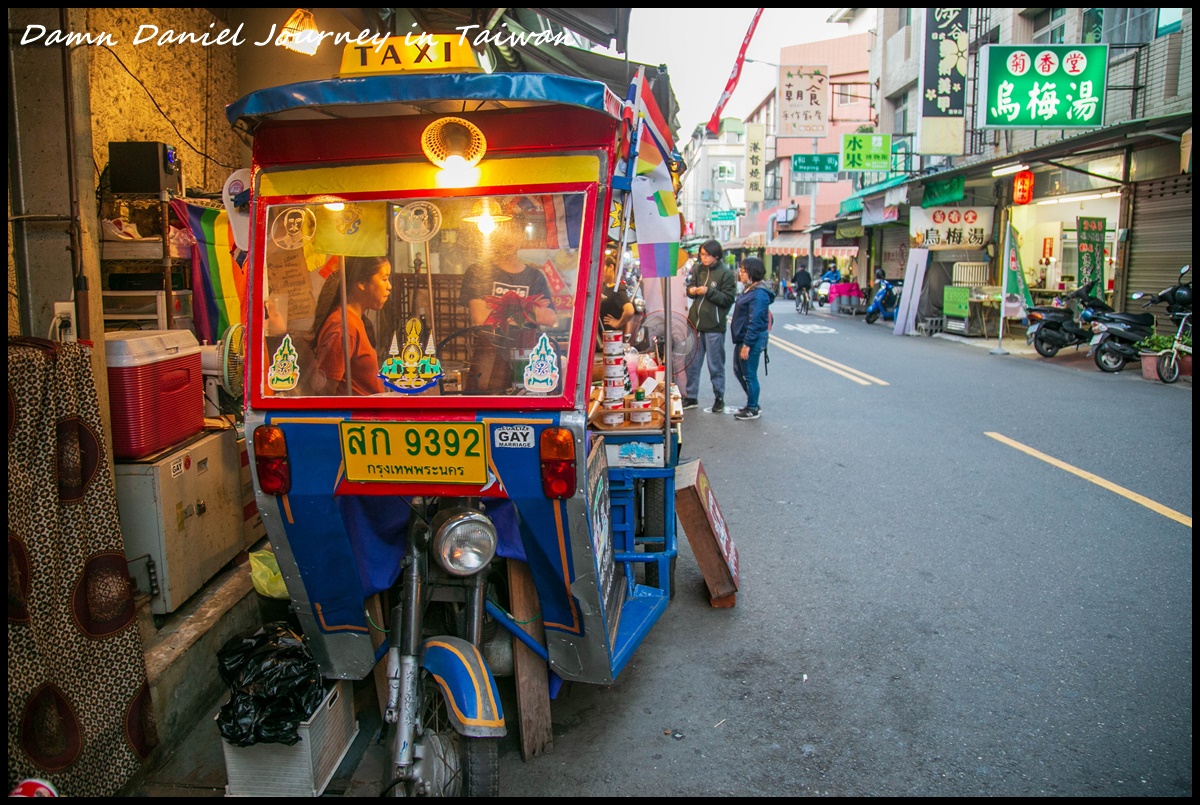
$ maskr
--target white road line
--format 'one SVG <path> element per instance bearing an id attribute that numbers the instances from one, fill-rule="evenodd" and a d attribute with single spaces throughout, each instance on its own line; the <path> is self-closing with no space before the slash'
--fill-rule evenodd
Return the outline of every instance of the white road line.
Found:
<path id="1" fill-rule="evenodd" d="M 875 384 L 888 387 L 888 382 L 827 358 L 798 346 L 777 336 L 771 335 L 770 344 L 778 346 L 793 355 L 808 361 L 818 366 L 862 385 L 868 385 Z"/>

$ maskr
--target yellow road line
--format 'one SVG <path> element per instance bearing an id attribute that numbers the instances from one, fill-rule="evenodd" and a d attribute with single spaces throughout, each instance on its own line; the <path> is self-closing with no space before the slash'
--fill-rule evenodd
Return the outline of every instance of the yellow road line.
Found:
<path id="1" fill-rule="evenodd" d="M 793 355 L 801 358 L 829 371 L 847 378 L 861 385 L 871 385 L 872 383 L 883 386 L 891 385 L 889 383 L 875 377 L 802 348 L 773 334 L 770 338 L 770 343 L 778 346 Z"/>
<path id="2" fill-rule="evenodd" d="M 1192 528 L 1192 518 L 1089 472 L 1082 470 L 995 432 L 984 432 L 987 436 L 1084 479 L 1146 507 L 1153 511 Z"/>

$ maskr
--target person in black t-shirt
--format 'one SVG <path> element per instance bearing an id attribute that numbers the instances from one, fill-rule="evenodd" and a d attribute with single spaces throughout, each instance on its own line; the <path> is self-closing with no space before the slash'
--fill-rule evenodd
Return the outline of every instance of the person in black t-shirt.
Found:
<path id="1" fill-rule="evenodd" d="M 480 261 L 470 265 L 464 273 L 460 301 L 467 308 L 472 326 L 495 325 L 491 331 L 481 330 L 476 336 L 466 385 L 468 393 L 502 392 L 511 387 L 513 380 L 510 357 L 501 349 L 522 345 L 511 343 L 497 344 L 497 340 L 508 342 L 519 336 L 521 330 L 555 326 L 558 321 L 549 284 L 539 267 L 525 264 L 516 254 L 523 238 L 523 223 L 515 220 L 499 224 L 481 247 Z M 535 296 L 541 297 L 520 321 L 510 318 L 503 322 L 496 322 L 497 303 L 511 294 L 522 300 Z"/>
<path id="2" fill-rule="evenodd" d="M 600 323 L 599 330 L 619 330 L 626 334 L 632 321 L 634 307 L 623 287 L 616 287 L 616 260 L 611 256 L 606 256 L 601 288 Z"/>

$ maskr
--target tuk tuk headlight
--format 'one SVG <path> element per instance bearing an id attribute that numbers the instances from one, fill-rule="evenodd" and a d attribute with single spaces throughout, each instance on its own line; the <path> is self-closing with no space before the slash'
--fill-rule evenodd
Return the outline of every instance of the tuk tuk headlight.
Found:
<path id="1" fill-rule="evenodd" d="M 439 563 L 446 571 L 456 576 L 465 577 L 477 573 L 489 564 L 495 555 L 497 544 L 497 533 L 490 519 L 477 511 L 461 510 L 451 515 L 438 526 L 433 542 L 433 552 Z"/>

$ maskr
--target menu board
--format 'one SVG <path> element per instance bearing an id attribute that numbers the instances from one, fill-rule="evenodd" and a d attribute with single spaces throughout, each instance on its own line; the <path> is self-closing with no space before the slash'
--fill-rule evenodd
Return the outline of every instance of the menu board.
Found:
<path id="1" fill-rule="evenodd" d="M 624 598 L 624 576 L 616 572 L 611 526 L 608 469 L 604 440 L 601 436 L 595 439 L 587 463 L 588 515 L 596 572 L 598 595 L 602 603 L 610 645 L 614 644 Z"/>
<path id="2" fill-rule="evenodd" d="M 715 607 L 729 607 L 734 605 L 736 593 L 739 587 L 739 559 L 737 549 L 717 502 L 714 491 L 699 459 L 678 466 L 676 472 L 676 511 L 705 580 L 710 596 L 710 603 Z"/>

